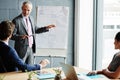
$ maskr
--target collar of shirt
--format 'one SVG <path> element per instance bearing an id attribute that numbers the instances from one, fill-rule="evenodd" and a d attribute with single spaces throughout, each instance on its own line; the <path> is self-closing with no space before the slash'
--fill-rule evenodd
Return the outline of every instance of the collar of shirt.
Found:
<path id="1" fill-rule="evenodd" d="M 2 41 L 4 40 L 0 40 L 2 42 L 6 44 L 7 46 L 8 44 L 8 40 Z"/>
<path id="2" fill-rule="evenodd" d="M 24 18 L 28 18 L 30 16 L 25 16 L 22 14 L 23 19 Z"/>

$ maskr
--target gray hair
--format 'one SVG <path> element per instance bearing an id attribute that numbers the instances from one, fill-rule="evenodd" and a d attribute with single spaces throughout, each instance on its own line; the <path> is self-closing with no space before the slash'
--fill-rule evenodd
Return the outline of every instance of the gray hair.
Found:
<path id="1" fill-rule="evenodd" d="M 22 5 L 22 6 L 26 5 L 30 5 L 32 9 L 32 3 L 29 1 L 24 1 Z"/>

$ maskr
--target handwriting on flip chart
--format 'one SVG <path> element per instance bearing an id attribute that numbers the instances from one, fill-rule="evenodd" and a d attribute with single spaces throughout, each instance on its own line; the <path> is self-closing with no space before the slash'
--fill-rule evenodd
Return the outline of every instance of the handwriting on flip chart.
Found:
<path id="1" fill-rule="evenodd" d="M 66 49 L 67 47 L 68 30 L 68 28 L 69 8 L 64 6 L 38 6 L 37 11 L 37 26 L 42 27 L 50 24 L 54 24 L 56 27 L 49 30 L 50 31 L 45 33 L 39 34 L 36 35 L 37 48 L 61 48 Z"/>

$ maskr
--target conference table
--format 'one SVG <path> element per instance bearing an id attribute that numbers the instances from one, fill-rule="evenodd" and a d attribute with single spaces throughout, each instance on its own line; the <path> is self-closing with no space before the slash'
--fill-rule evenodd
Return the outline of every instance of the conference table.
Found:
<path id="1" fill-rule="evenodd" d="M 20 72 L 10 72 L 4 73 L 0 73 L 0 78 L 3 76 L 5 76 L 3 80 L 28 80 L 28 73 L 27 72 L 23 72 L 19 71 Z M 53 68 L 45 68 L 41 70 L 42 72 L 47 73 L 55 73 L 53 70 Z M 111 80 L 113 79 L 109 79 L 103 75 L 100 75 L 103 77 L 91 79 L 94 80 Z M 79 68 L 75 67 L 75 69 L 77 73 L 80 72 L 87 72 L 89 71 L 81 68 Z M 35 77 L 37 76 L 33 76 L 33 80 L 40 80 Z M 46 80 L 55 80 L 53 79 L 43 79 Z M 65 78 L 64 80 L 66 80 Z M 38 71 L 37 70 L 37 72 L 38 72 Z M 64 73 L 63 72 L 63 74 L 64 74 Z"/>

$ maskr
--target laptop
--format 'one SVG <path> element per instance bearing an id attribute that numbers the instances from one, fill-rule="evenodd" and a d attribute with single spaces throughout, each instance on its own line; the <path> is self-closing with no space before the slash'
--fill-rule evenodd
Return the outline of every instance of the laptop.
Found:
<path id="1" fill-rule="evenodd" d="M 92 79 L 85 75 L 81 74 L 77 75 L 77 74 L 73 66 L 63 63 L 60 63 L 60 64 L 65 75 L 67 80 L 92 80 Z"/>

